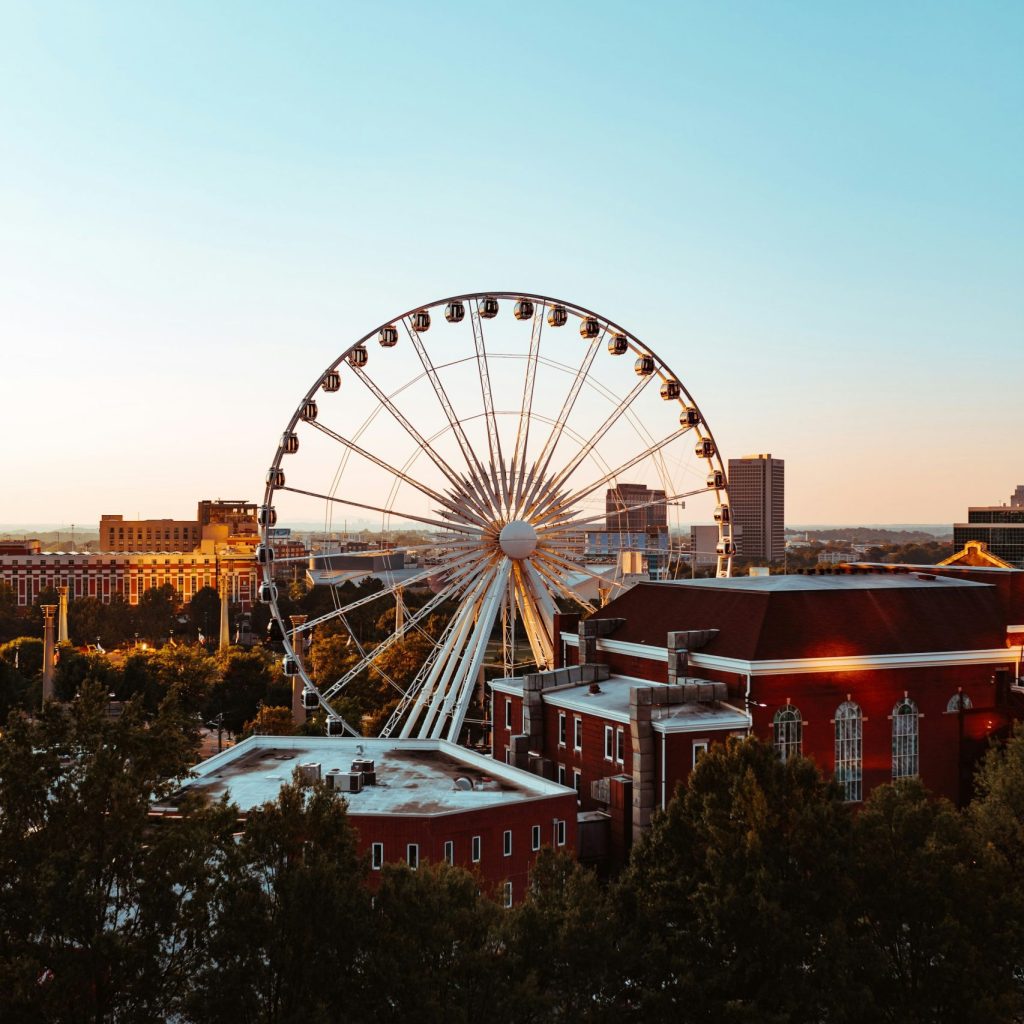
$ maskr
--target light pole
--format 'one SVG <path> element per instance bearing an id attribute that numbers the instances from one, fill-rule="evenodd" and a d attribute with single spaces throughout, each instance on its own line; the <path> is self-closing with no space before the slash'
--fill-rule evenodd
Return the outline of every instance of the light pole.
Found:
<path id="1" fill-rule="evenodd" d="M 44 618 L 43 661 L 42 672 L 42 698 L 43 704 L 54 698 L 54 658 L 55 652 L 54 615 L 58 605 L 52 604 L 40 605 Z"/>

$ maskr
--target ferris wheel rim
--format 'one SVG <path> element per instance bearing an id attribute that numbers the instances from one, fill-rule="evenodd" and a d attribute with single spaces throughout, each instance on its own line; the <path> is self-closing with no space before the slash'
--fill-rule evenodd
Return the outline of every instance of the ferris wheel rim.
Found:
<path id="1" fill-rule="evenodd" d="M 440 307 L 446 307 L 453 303 L 476 303 L 476 319 L 480 320 L 479 302 L 486 299 L 524 301 L 537 304 L 542 310 L 560 306 L 565 312 L 567 318 L 570 315 L 578 319 L 593 318 L 601 328 L 600 338 L 594 349 L 594 354 L 610 330 L 615 335 L 624 337 L 629 348 L 639 356 L 650 356 L 653 361 L 653 368 L 645 375 L 651 379 L 660 378 L 663 382 L 674 381 L 679 393 L 674 399 L 696 412 L 695 422 L 690 426 L 679 430 L 680 435 L 693 428 L 699 441 L 708 440 L 711 445 L 711 455 L 698 455 L 711 469 L 717 482 L 699 490 L 709 493 L 713 491 L 720 508 L 724 494 L 725 505 L 729 506 L 728 480 L 723 459 L 711 428 L 692 394 L 683 381 L 653 347 L 642 340 L 632 332 L 618 323 L 583 305 L 551 296 L 525 291 L 493 290 L 466 292 L 435 299 L 429 302 L 417 305 L 402 313 L 384 321 L 347 347 L 315 378 L 314 382 L 299 403 L 288 424 L 286 431 L 291 433 L 303 418 L 302 413 L 303 405 L 311 400 L 325 384 L 328 375 L 339 370 L 353 352 L 376 337 L 380 337 L 385 329 L 392 328 L 402 323 L 414 344 L 420 342 L 419 331 L 415 336 L 410 325 L 410 318 L 423 311 L 428 312 Z M 731 522 L 721 520 L 717 523 L 719 534 L 718 575 L 730 575 L 733 551 Z M 271 508 L 275 491 L 279 490 L 292 491 L 296 489 L 282 485 L 279 486 L 272 482 L 272 473 L 280 469 L 286 451 L 280 444 L 272 462 L 264 493 L 264 507 Z M 280 628 L 286 656 L 295 654 L 292 642 L 296 632 L 295 627 L 290 631 L 284 622 L 284 618 L 279 609 L 276 593 L 270 603 L 272 616 Z M 325 699 L 320 688 L 310 678 L 300 658 L 299 663 L 299 670 L 296 674 L 300 676 L 306 689 L 316 693 L 321 706 L 325 708 L 332 718 L 340 718 Z M 519 565 L 510 558 L 505 560 L 510 566 L 505 574 L 511 592 L 513 581 L 522 577 L 523 573 L 518 570 L 513 571 L 514 566 Z M 630 395 L 620 403 L 619 415 L 629 411 L 641 388 L 639 384 Z M 263 564 L 263 581 L 273 584 L 273 573 L 269 564 Z M 261 538 L 263 545 L 269 545 L 270 526 L 264 524 L 261 529 Z M 388 505 L 393 505 L 395 493 L 403 482 L 396 476 L 392 486 L 392 494 L 388 501 Z M 379 509 L 387 518 L 395 514 L 401 519 L 416 518 L 388 509 Z M 585 369 L 581 367 L 576 376 L 582 375 L 581 385 L 588 381 L 590 371 L 589 364 Z M 656 442 L 652 441 L 648 448 L 637 456 L 637 460 L 651 456 L 653 446 Z M 496 414 L 492 408 L 486 408 L 484 412 L 475 414 L 474 418 L 481 416 L 494 418 Z M 458 426 L 461 430 L 462 420 L 456 418 L 450 421 L 450 429 L 454 431 Z M 492 594 L 493 586 L 489 584 L 487 590 L 488 599 L 493 605 Z M 567 474 L 562 471 L 566 481 L 570 480 L 578 465 Z M 477 464 L 486 485 L 487 479 L 486 473 L 478 462 Z M 506 486 L 507 482 L 503 464 L 502 474 L 503 478 L 502 486 Z M 718 477 L 717 473 L 721 473 L 722 487 L 717 486 Z M 540 484 L 542 475 L 538 475 L 534 488 Z M 721 542 L 728 539 L 723 555 Z M 420 377 L 430 375 L 425 363 L 425 372 Z M 605 481 L 601 481 L 591 490 L 601 487 Z M 507 413 L 503 412 L 499 415 L 516 415 L 514 411 Z M 474 356 L 467 356 L 464 361 L 471 361 Z M 520 412 L 520 427 L 522 423 L 523 411 Z M 549 462 L 554 452 L 554 447 L 548 457 Z M 445 433 L 447 428 L 442 428 L 438 433 Z M 299 491 L 298 493 L 314 494 L 313 492 Z M 677 435 L 672 435 L 667 440 L 671 441 Z M 696 490 L 688 493 L 696 494 L 701 492 Z M 530 418 L 534 415 L 531 408 L 529 414 Z M 494 488 L 499 490 L 497 479 Z M 342 720 L 343 724 L 351 731 L 350 727 Z M 571 367 L 566 366 L 567 371 L 572 372 Z M 537 577 L 538 573 L 533 570 L 533 576 Z M 642 377 L 641 384 L 647 384 Z M 474 467 L 470 466 L 470 476 Z M 560 432 L 566 427 L 563 423 Z M 610 478 L 614 479 L 616 474 L 612 474 Z M 485 364 L 488 356 L 485 352 Z M 488 401 L 485 394 L 485 406 Z M 492 475 L 494 470 L 492 457 Z M 501 498 L 497 493 L 493 497 Z M 371 509 L 375 506 L 363 506 Z M 571 415 L 571 404 L 568 413 Z M 337 488 L 334 484 L 331 491 Z M 314 496 L 327 497 L 320 494 Z M 532 567 L 524 563 L 528 569 Z"/>

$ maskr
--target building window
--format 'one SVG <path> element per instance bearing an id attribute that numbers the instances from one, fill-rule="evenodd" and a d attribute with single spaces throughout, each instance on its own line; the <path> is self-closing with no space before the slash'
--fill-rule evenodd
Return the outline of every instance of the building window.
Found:
<path id="1" fill-rule="evenodd" d="M 946 708 L 946 713 L 956 713 L 968 710 L 972 708 L 973 704 L 970 697 L 965 693 L 959 691 L 951 697 L 948 702 Z"/>
<path id="2" fill-rule="evenodd" d="M 474 864 L 480 862 L 481 856 L 481 836 L 473 836 L 471 842 L 471 859 Z"/>
<path id="3" fill-rule="evenodd" d="M 511 731 L 512 723 L 512 698 L 506 698 L 505 705 L 505 728 Z"/>
<path id="4" fill-rule="evenodd" d="M 622 727 L 616 729 L 616 752 L 615 759 L 618 764 L 624 764 L 624 731 Z"/>
<path id="5" fill-rule="evenodd" d="M 557 846 L 564 846 L 566 842 L 566 824 L 564 820 L 555 820 L 555 840 Z"/>
<path id="6" fill-rule="evenodd" d="M 541 827 L 538 825 L 533 825 L 531 831 L 531 847 L 534 852 L 539 850 L 541 846 Z"/>
<path id="7" fill-rule="evenodd" d="M 565 747 L 567 739 L 566 728 L 566 716 L 565 712 L 559 712 L 558 717 L 558 741 L 559 745 Z"/>
<path id="8" fill-rule="evenodd" d="M 560 785 L 565 785 L 566 781 L 566 767 L 560 763 L 557 767 L 557 780 Z"/>
<path id="9" fill-rule="evenodd" d="M 708 740 L 698 740 L 693 741 L 692 750 L 692 767 L 695 768 L 701 756 L 703 756 L 708 750 Z"/>
<path id="10" fill-rule="evenodd" d="M 506 881 L 503 885 L 503 904 L 506 909 L 512 907 L 513 903 L 513 889 L 511 881 Z"/>
<path id="11" fill-rule="evenodd" d="M 581 717 L 574 717 L 574 751 L 581 752 L 583 743 L 583 723 Z"/>
<path id="12" fill-rule="evenodd" d="M 776 712 L 773 721 L 774 745 L 782 761 L 785 762 L 802 754 L 802 729 L 803 723 L 799 710 L 788 703 Z"/>
<path id="13" fill-rule="evenodd" d="M 892 716 L 892 776 L 894 780 L 912 777 L 918 775 L 919 759 L 919 732 L 918 728 L 919 714 L 917 704 L 906 696 L 894 706 Z"/>
<path id="14" fill-rule="evenodd" d="M 450 865 L 454 865 L 454 841 L 449 840 L 444 842 L 444 861 Z"/>
<path id="15" fill-rule="evenodd" d="M 612 762 L 614 754 L 614 731 L 612 726 L 605 726 L 604 731 L 604 759 Z"/>
<path id="16" fill-rule="evenodd" d="M 862 798 L 862 748 L 863 716 L 859 705 L 847 699 L 837 710 L 834 722 L 835 728 L 835 779 L 844 790 L 844 800 L 858 803 Z"/>
<path id="17" fill-rule="evenodd" d="M 419 848 L 418 844 L 407 844 L 407 862 L 410 868 L 414 870 L 418 869 L 419 859 Z"/>
<path id="18" fill-rule="evenodd" d="M 504 759 L 506 764 L 511 764 L 511 748 L 507 744 L 504 748 Z"/>
<path id="19" fill-rule="evenodd" d="M 371 866 L 373 870 L 380 870 L 384 860 L 384 850 L 383 843 L 376 842 L 371 845 Z"/>
<path id="20" fill-rule="evenodd" d="M 504 856 L 511 856 L 512 852 L 512 830 L 505 830 L 503 834 L 503 852 Z"/>
<path id="21" fill-rule="evenodd" d="M 582 787 L 581 776 L 581 771 L 578 769 L 573 769 L 573 787 L 578 796 L 581 792 Z"/>

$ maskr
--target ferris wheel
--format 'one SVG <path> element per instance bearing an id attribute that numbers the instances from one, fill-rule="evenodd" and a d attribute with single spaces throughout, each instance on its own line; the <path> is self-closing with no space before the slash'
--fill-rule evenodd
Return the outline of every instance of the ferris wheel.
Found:
<path id="1" fill-rule="evenodd" d="M 283 638 L 285 674 L 301 678 L 305 708 L 326 710 L 328 734 L 356 733 L 336 708 L 349 683 L 378 666 L 383 656 L 414 630 L 430 644 L 411 684 L 395 687 L 397 703 L 381 734 L 459 739 L 475 687 L 487 663 L 508 676 L 521 667 L 552 668 L 556 659 L 555 615 L 562 611 L 592 612 L 641 573 L 651 579 L 690 574 L 699 561 L 728 577 L 735 552 L 725 470 L 710 428 L 682 380 L 648 345 L 612 321 L 578 305 L 524 292 L 492 292 L 461 295 L 418 306 L 390 319 L 344 349 L 315 380 L 286 425 L 268 473 L 260 518 L 261 600 L 269 605 Z M 401 543 L 361 556 L 384 588 L 346 603 L 336 595 L 332 612 L 304 620 L 283 615 L 275 578 L 289 559 L 273 557 L 277 522 L 318 527 L 320 542 L 306 561 L 328 586 L 360 574 L 344 556 L 349 525 Z M 314 679 L 300 654 L 312 630 L 329 622 L 342 625 L 359 656 L 339 679 Z M 387 595 L 395 599 L 394 630 L 382 641 L 366 646 L 349 623 L 354 611 Z M 688 551 L 688 524 L 716 524 L 713 550 Z M 417 589 L 430 596 L 414 611 L 405 608 L 403 595 Z M 433 634 L 424 628 L 434 614 Z"/>

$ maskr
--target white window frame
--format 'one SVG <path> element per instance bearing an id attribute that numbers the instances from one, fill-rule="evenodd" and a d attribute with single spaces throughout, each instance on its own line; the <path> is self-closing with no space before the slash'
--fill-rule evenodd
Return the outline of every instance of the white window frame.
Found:
<path id="1" fill-rule="evenodd" d="M 454 840 L 447 840 L 444 844 L 444 861 L 450 865 L 454 865 Z"/>
<path id="2" fill-rule="evenodd" d="M 946 708 L 946 713 L 950 713 L 957 714 L 961 711 L 965 711 L 969 710 L 973 707 L 973 703 L 969 695 L 961 690 L 960 690 L 949 699 Z"/>
<path id="3" fill-rule="evenodd" d="M 567 717 L 565 711 L 559 711 L 558 716 L 558 745 L 564 748 L 567 744 Z"/>
<path id="4" fill-rule="evenodd" d="M 566 766 L 563 764 L 557 764 L 557 780 L 559 784 L 564 786 L 566 783 Z"/>
<path id="5" fill-rule="evenodd" d="M 863 724 L 866 720 L 859 705 L 848 699 L 838 707 L 833 721 L 835 732 L 834 777 L 843 789 L 845 802 L 861 802 L 863 795 Z"/>
<path id="6" fill-rule="evenodd" d="M 919 774 L 919 720 L 921 715 L 917 704 L 905 694 L 903 698 L 894 705 L 891 717 L 892 723 L 892 777 L 894 781 L 915 777 Z"/>
<path id="7" fill-rule="evenodd" d="M 566 845 L 566 821 L 561 819 L 555 819 L 555 841 L 556 846 L 562 847 Z"/>
<path id="8" fill-rule="evenodd" d="M 696 768 L 698 761 L 709 749 L 709 739 L 704 739 L 694 740 L 692 744 L 692 755 L 691 768 Z"/>
<path id="9" fill-rule="evenodd" d="M 481 859 L 481 851 L 482 847 L 481 838 L 479 835 L 474 835 L 471 840 L 471 859 L 472 863 L 479 863 Z"/>
<path id="10" fill-rule="evenodd" d="M 624 737 L 624 730 L 621 726 L 616 729 L 616 752 L 615 759 L 617 764 L 624 764 L 624 752 L 625 748 Z"/>
<path id="11" fill-rule="evenodd" d="M 419 844 L 413 843 L 408 843 L 407 850 L 406 861 L 411 870 L 417 870 L 419 865 Z"/>
<path id="12" fill-rule="evenodd" d="M 609 725 L 605 725 L 604 730 L 604 759 L 609 762 L 614 761 L 615 743 L 615 737 L 614 728 Z"/>
<path id="13" fill-rule="evenodd" d="M 574 728 L 574 739 L 573 748 L 575 752 L 581 753 L 583 748 L 583 719 L 579 716 L 574 716 L 573 720 Z"/>
<path id="14" fill-rule="evenodd" d="M 512 830 L 504 830 L 503 835 L 503 855 L 507 857 L 512 856 Z"/>
<path id="15" fill-rule="evenodd" d="M 531 848 L 533 852 L 540 850 L 541 846 L 541 825 L 533 825 L 531 831 Z"/>
<path id="16" fill-rule="evenodd" d="M 513 905 L 513 884 L 510 879 L 503 883 L 503 905 L 506 909 L 510 909 Z"/>
<path id="17" fill-rule="evenodd" d="M 581 769 L 575 768 L 573 770 L 573 787 L 579 799 L 582 795 L 582 773 Z"/>
<path id="18" fill-rule="evenodd" d="M 506 697 L 505 704 L 505 728 L 510 731 L 512 727 L 512 697 Z"/>
<path id="19" fill-rule="evenodd" d="M 371 870 L 380 870 L 384 862 L 384 844 L 381 842 L 375 842 L 371 844 Z"/>
<path id="20" fill-rule="evenodd" d="M 802 756 L 802 731 L 804 723 L 799 709 L 791 704 L 787 704 L 778 709 L 773 717 L 773 744 L 783 764 L 793 757 Z"/>

